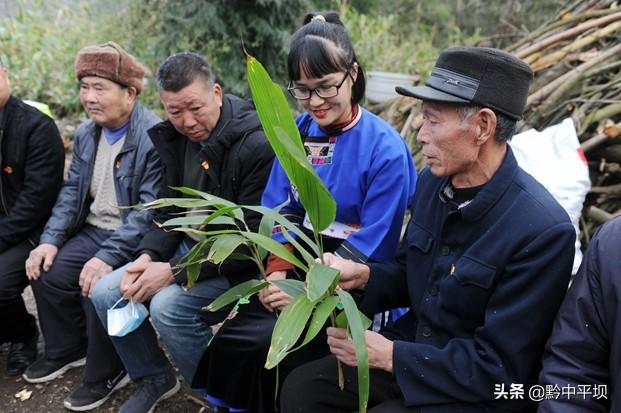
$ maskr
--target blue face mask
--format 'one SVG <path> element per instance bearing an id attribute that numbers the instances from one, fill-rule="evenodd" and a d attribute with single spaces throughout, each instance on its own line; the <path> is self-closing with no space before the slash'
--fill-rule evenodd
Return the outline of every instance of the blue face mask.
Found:
<path id="1" fill-rule="evenodd" d="M 142 303 L 135 303 L 130 300 L 128 304 L 121 308 L 115 308 L 125 299 L 121 298 L 109 309 L 107 311 L 107 330 L 109 335 L 112 336 L 122 337 L 138 328 L 147 317 L 148 315 L 148 311 Z"/>

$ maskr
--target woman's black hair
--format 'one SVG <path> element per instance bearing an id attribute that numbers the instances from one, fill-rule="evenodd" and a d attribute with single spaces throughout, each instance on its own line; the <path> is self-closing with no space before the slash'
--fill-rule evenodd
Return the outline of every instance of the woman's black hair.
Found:
<path id="1" fill-rule="evenodd" d="M 326 13 L 309 13 L 304 17 L 303 24 L 291 37 L 288 58 L 288 75 L 291 80 L 297 80 L 301 78 L 301 70 L 308 78 L 319 78 L 335 72 L 350 71 L 354 68 L 354 62 L 358 65 L 356 79 L 352 88 L 352 105 L 360 102 L 364 96 L 366 86 L 364 72 L 356 56 L 352 42 L 346 30 L 337 13 L 333 12 Z"/>

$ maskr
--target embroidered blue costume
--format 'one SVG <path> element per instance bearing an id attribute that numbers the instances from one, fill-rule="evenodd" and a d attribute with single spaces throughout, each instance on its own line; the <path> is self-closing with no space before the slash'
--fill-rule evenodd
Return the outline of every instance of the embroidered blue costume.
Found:
<path id="1" fill-rule="evenodd" d="M 381 262 L 391 257 L 396 250 L 406 207 L 413 196 L 416 182 L 416 172 L 410 155 L 405 143 L 389 125 L 375 115 L 361 108 L 355 120 L 343 130 L 327 135 L 307 113 L 300 115 L 297 122 L 302 133 L 309 160 L 336 201 L 337 207 L 336 222 L 322 233 L 326 236 L 345 240 L 335 252 L 342 257 L 363 262 L 372 261 Z M 290 203 L 282 209 L 282 213 L 295 216 L 301 222 L 305 216 L 305 212 L 279 162 L 275 160 L 262 200 L 263 206 L 276 207 L 289 199 Z M 278 234 L 275 238 L 284 243 L 284 237 Z M 304 226 L 309 229 L 311 224 L 305 218 Z"/>

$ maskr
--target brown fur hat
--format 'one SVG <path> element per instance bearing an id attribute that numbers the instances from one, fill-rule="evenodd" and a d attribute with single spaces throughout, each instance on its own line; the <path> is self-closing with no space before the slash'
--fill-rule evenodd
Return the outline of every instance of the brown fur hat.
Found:
<path id="1" fill-rule="evenodd" d="M 113 42 L 108 42 L 101 45 L 88 46 L 80 50 L 77 55 L 75 63 L 75 71 L 77 79 L 80 80 L 84 77 L 89 76 L 95 76 L 105 78 L 127 87 L 131 86 L 135 88 L 138 95 L 143 89 L 144 85 L 143 80 L 148 72 L 146 68 L 131 55 L 124 50 L 117 44 Z"/>

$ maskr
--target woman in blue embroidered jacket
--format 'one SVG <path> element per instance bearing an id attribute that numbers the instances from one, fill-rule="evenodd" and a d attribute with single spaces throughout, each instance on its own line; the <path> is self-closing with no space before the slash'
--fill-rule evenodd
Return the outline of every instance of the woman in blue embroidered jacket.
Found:
<path id="1" fill-rule="evenodd" d="M 390 258 L 397 247 L 405 210 L 414 193 L 416 173 L 409 151 L 397 132 L 384 121 L 359 106 L 365 90 L 364 74 L 345 29 L 336 13 L 306 15 L 303 26 L 292 35 L 288 59 L 289 93 L 298 100 L 305 111 L 297 120 L 309 160 L 335 199 L 337 206 L 336 221 L 322 233 L 325 250 L 353 260 L 378 262 Z M 205 387 L 213 404 L 236 411 L 266 412 L 273 411 L 276 380 L 275 371 L 263 369 L 277 312 L 291 301 L 291 297 L 274 286 L 270 286 L 244 306 L 234 318 L 226 321 L 208 348 L 194 379 L 195 387 Z M 275 161 L 262 200 L 264 206 L 275 207 L 289 201 L 281 211 L 310 232 L 311 228 L 297 195 L 279 163 Z M 313 343 L 288 357 L 279 367 L 280 382 L 293 367 L 326 354 L 325 335 L 320 335 Z M 270 280 L 305 276 L 297 273 L 290 264 L 274 256 L 268 258 L 267 274 Z M 275 238 L 285 244 L 285 238 L 276 233 Z"/>

